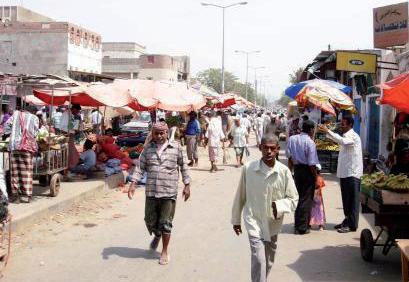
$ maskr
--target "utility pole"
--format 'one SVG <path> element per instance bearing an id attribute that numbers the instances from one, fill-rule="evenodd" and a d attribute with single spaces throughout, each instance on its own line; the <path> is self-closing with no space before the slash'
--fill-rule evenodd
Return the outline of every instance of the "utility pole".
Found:
<path id="1" fill-rule="evenodd" d="M 245 99 L 248 100 L 248 79 L 249 61 L 249 55 L 251 54 L 258 53 L 262 52 L 260 50 L 252 51 L 248 51 L 236 50 L 235 53 L 241 53 L 246 55 L 246 74 L 245 95 Z"/>
<path id="2" fill-rule="evenodd" d="M 221 72 L 222 70 L 221 77 L 221 94 L 225 94 L 225 62 L 224 64 L 225 58 L 225 10 L 228 8 L 235 6 L 241 5 L 245 5 L 248 3 L 246 2 L 239 2 L 237 3 L 236 3 L 224 6 L 214 4 L 206 3 L 201 3 L 202 6 L 210 6 L 222 9 L 222 65 Z"/>

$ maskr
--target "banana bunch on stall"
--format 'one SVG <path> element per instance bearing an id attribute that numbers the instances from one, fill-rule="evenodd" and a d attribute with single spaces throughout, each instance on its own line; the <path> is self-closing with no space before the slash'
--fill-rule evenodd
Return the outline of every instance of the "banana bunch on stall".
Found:
<path id="1" fill-rule="evenodd" d="M 339 145 L 334 142 L 330 140 L 326 140 L 316 139 L 315 141 L 317 150 L 322 151 L 339 151 L 340 149 Z"/>
<path id="2" fill-rule="evenodd" d="M 409 178 L 406 174 L 392 175 L 387 175 L 382 172 L 379 172 L 368 175 L 362 175 L 361 182 L 365 187 L 372 188 L 395 191 L 404 192 L 409 192 Z"/>

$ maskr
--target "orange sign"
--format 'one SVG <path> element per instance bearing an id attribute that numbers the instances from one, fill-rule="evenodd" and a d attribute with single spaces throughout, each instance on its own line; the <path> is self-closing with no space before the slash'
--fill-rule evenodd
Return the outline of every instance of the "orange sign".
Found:
<path id="1" fill-rule="evenodd" d="M 376 7 L 373 11 L 374 44 L 374 47 L 383 49 L 387 47 L 400 46 L 407 44 L 409 42 L 408 15 L 408 2 L 401 3 L 377 8 Z"/>

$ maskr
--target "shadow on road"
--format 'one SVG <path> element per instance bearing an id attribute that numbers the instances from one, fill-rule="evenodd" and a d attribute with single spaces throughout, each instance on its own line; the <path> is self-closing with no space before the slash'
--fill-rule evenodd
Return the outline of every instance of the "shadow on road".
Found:
<path id="1" fill-rule="evenodd" d="M 209 172 L 210 174 L 210 167 L 209 169 L 193 168 L 189 168 L 189 170 L 194 171 L 198 171 Z M 224 169 L 222 169 L 218 168 L 218 171 L 214 172 L 216 175 L 216 173 L 224 171 Z"/>
<path id="2" fill-rule="evenodd" d="M 283 224 L 282 229 L 280 233 L 281 234 L 294 234 L 294 224 Z M 334 226 L 337 224 L 331 223 L 326 223 L 325 228 L 323 228 L 327 231 L 331 231 L 336 232 L 336 231 L 334 228 Z M 313 231 L 318 231 L 318 227 L 315 226 L 310 229 Z M 306 236 L 308 236 L 307 234 Z"/>
<path id="3" fill-rule="evenodd" d="M 108 260 L 111 256 L 115 255 L 124 258 L 141 258 L 149 260 L 155 260 L 159 258 L 159 253 L 149 250 L 142 249 L 138 248 L 120 247 L 107 247 L 109 248 L 104 248 L 102 252 L 102 256 L 104 260 Z"/>
<path id="4" fill-rule="evenodd" d="M 328 246 L 321 249 L 307 250 L 301 252 L 301 257 L 294 263 L 287 266 L 292 269 L 298 274 L 302 281 L 399 281 L 400 266 L 399 262 L 399 258 L 393 255 L 388 258 L 382 256 L 375 259 L 373 263 L 364 262 L 361 258 L 360 253 L 360 248 L 356 246 L 343 245 L 337 246 Z"/>

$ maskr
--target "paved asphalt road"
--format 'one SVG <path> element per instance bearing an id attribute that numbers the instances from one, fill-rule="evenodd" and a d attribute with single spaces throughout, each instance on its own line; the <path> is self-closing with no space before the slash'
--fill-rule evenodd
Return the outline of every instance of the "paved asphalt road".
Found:
<path id="1" fill-rule="evenodd" d="M 245 234 L 239 237 L 234 235 L 230 223 L 230 209 L 239 177 L 239 170 L 230 165 L 220 167 L 221 171 L 213 174 L 209 174 L 207 158 L 202 148 L 200 167 L 192 169 L 192 199 L 185 203 L 179 196 L 173 233 L 170 247 L 171 261 L 168 266 L 159 266 L 158 261 L 158 254 L 147 251 L 150 239 L 144 225 L 144 191 L 139 189 L 133 201 L 128 200 L 126 194 L 116 191 L 110 191 L 102 196 L 75 206 L 68 212 L 61 214 L 35 225 L 23 234 L 15 234 L 13 253 L 3 281 L 8 282 L 27 281 L 34 282 L 57 281 L 77 282 L 94 281 L 250 281 L 250 258 L 248 241 Z M 394 250 L 386 257 L 376 251 L 374 264 L 361 261 L 359 249 L 359 232 L 347 234 L 339 234 L 331 228 L 342 219 L 342 209 L 338 185 L 333 176 L 326 176 L 327 186 L 324 193 L 327 216 L 327 231 L 314 231 L 304 236 L 292 235 L 293 216 L 287 216 L 278 243 L 278 253 L 271 277 L 271 281 L 400 281 L 400 264 L 398 251 Z M 251 159 L 260 158 L 260 153 L 255 148 L 251 148 Z M 368 227 L 368 221 L 361 216 L 360 228 Z"/>

